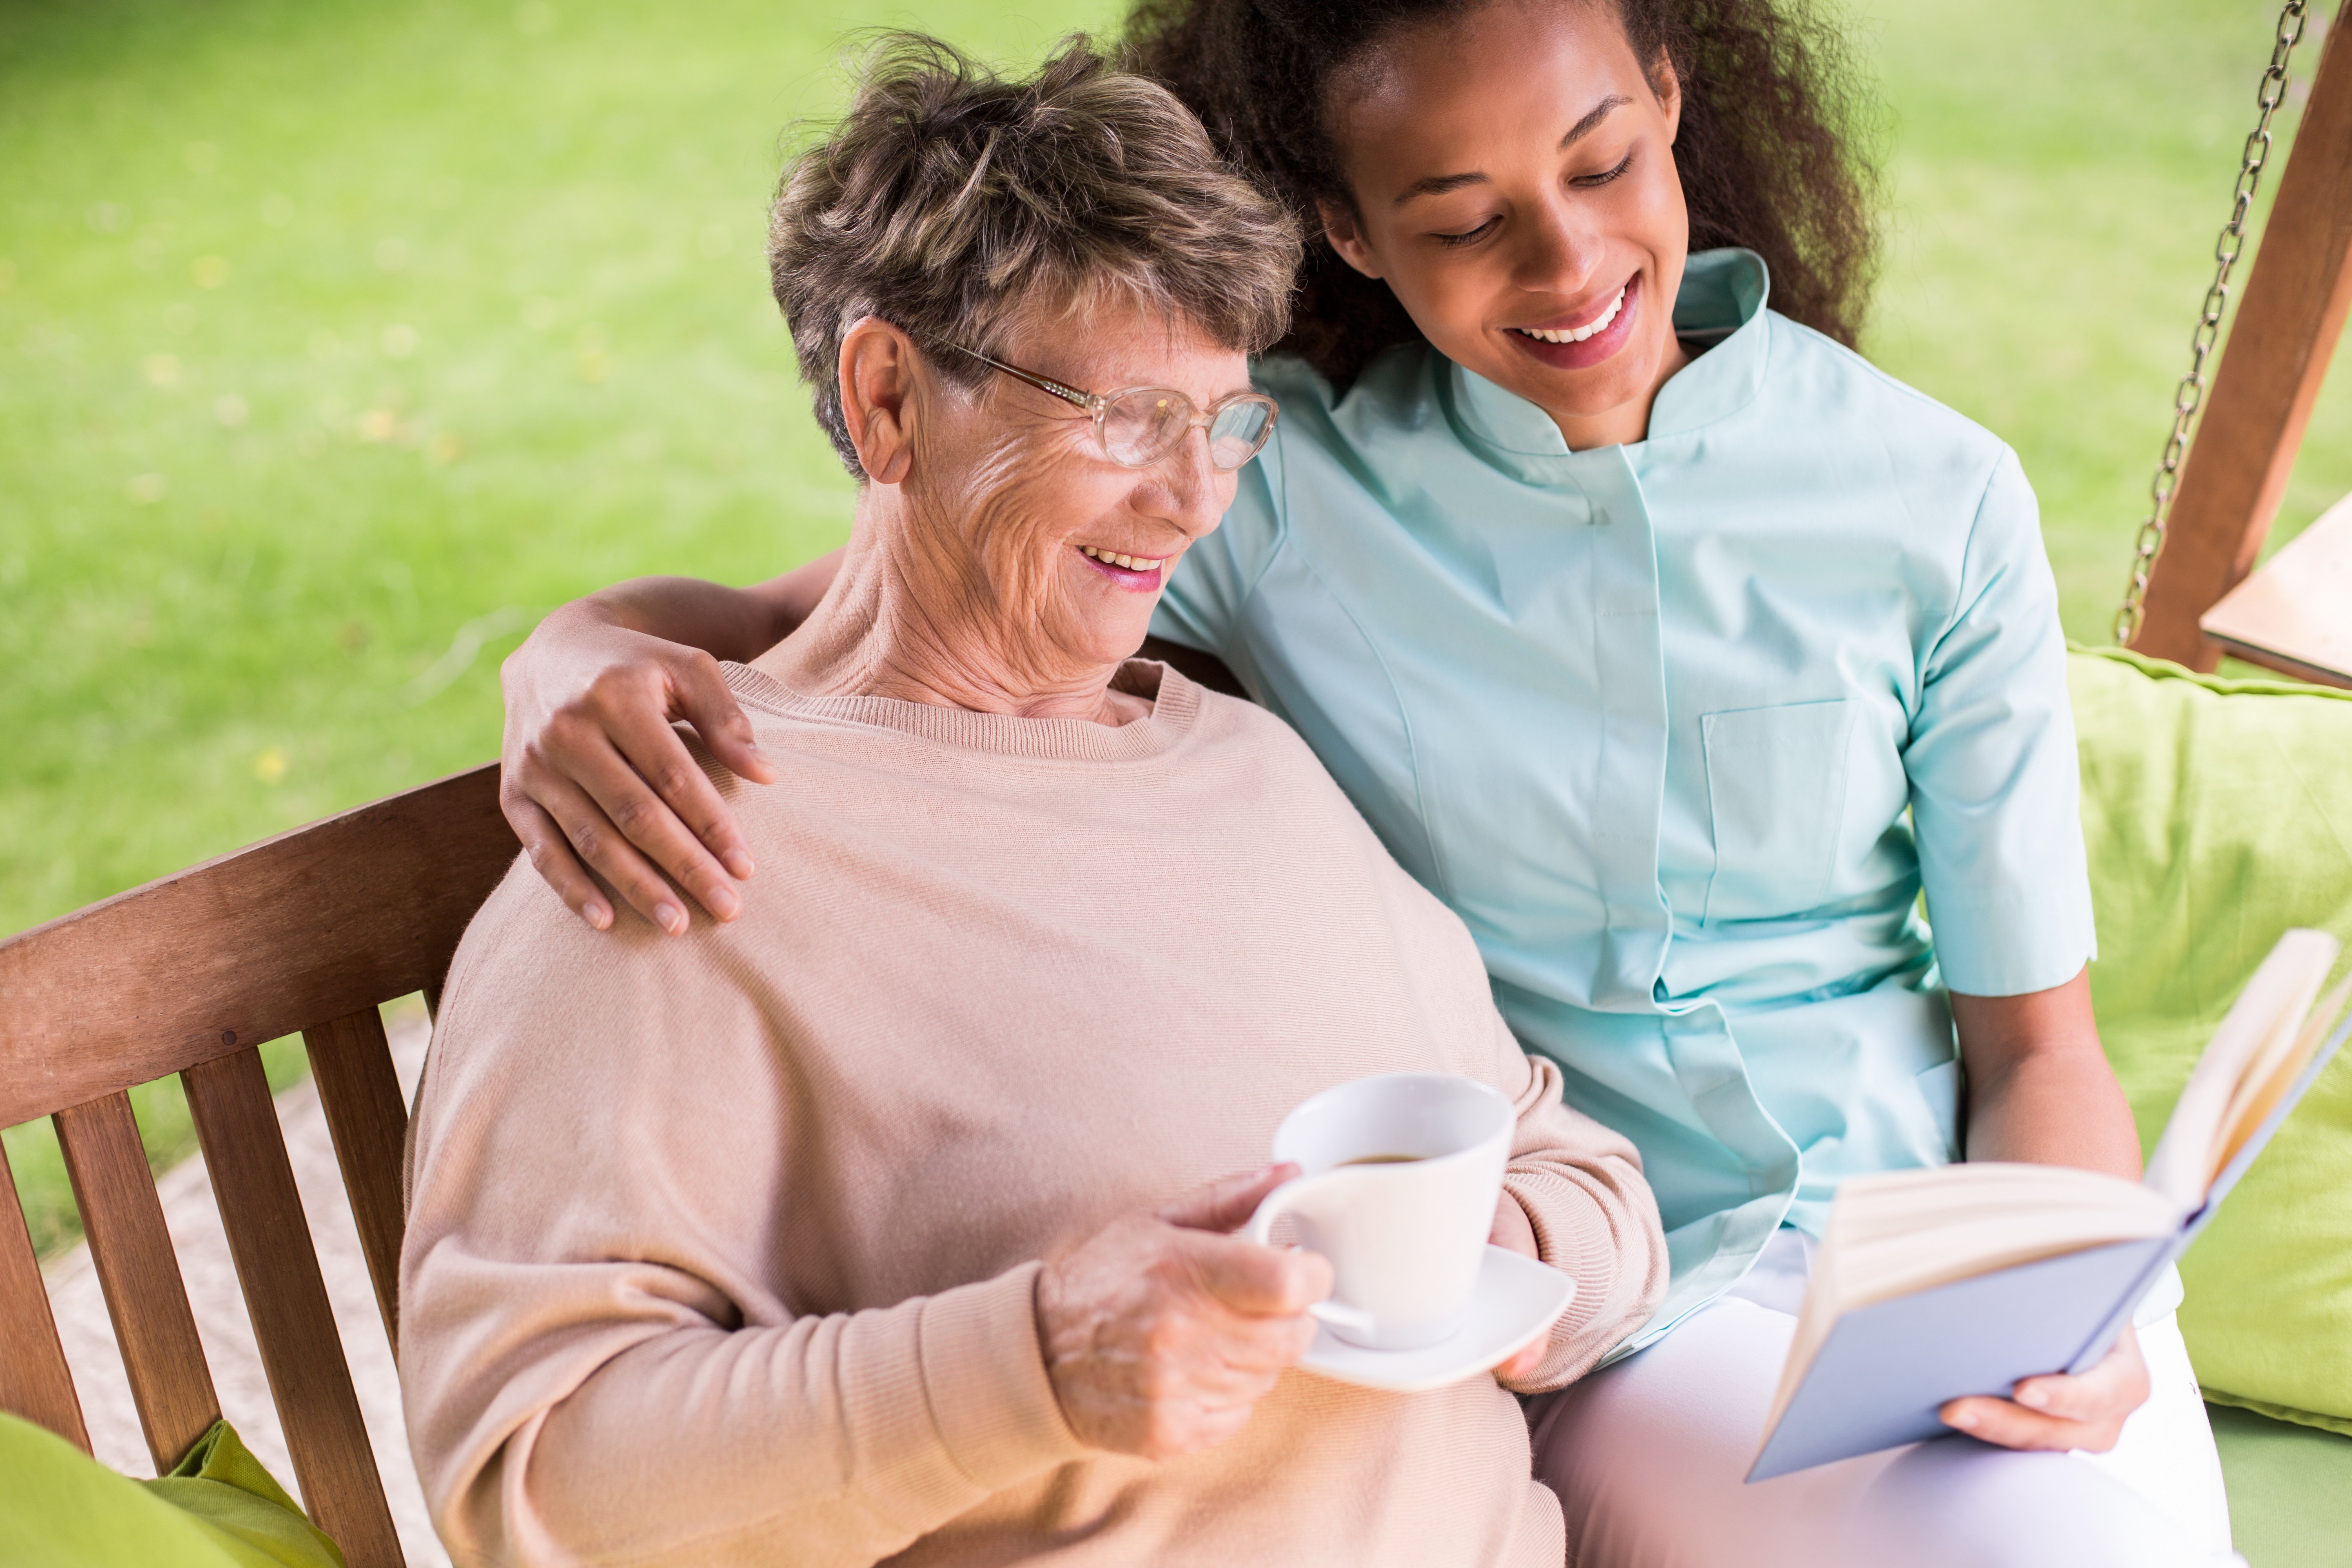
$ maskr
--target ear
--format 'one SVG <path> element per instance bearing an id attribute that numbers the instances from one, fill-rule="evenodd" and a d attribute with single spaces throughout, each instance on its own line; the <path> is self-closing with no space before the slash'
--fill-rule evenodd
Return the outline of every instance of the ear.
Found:
<path id="1" fill-rule="evenodd" d="M 1368 278 L 1379 279 L 1383 276 L 1379 263 L 1366 242 L 1356 213 L 1349 205 L 1318 197 L 1318 209 L 1327 240 L 1348 265 Z"/>
<path id="2" fill-rule="evenodd" d="M 904 482 L 912 467 L 918 384 L 922 377 L 919 351 L 904 331 L 879 318 L 867 315 L 854 322 L 844 335 L 837 360 L 838 394 L 848 434 L 869 479 L 892 486 Z"/>
<path id="3" fill-rule="evenodd" d="M 1678 76 L 1668 55 L 1662 51 L 1649 76 L 1654 95 L 1666 121 L 1669 145 L 1673 144 L 1678 135 L 1680 111 L 1683 102 Z"/>

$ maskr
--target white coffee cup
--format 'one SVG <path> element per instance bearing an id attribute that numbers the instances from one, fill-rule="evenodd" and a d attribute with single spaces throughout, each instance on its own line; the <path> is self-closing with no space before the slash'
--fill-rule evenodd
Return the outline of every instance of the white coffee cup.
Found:
<path id="1" fill-rule="evenodd" d="M 1339 1337 L 1369 1350 L 1413 1350 L 1437 1343 L 1457 1329 L 1477 1281 L 1509 1152 L 1517 1114 L 1503 1094 L 1471 1077 L 1436 1073 L 1398 1073 L 1354 1080 L 1317 1094 L 1288 1113 L 1274 1136 L 1275 1159 L 1300 1164 L 1303 1173 L 1266 1195 L 1244 1232 L 1259 1244 L 1269 1243 L 1277 1219 L 1290 1215 L 1302 1244 L 1328 1258 L 1337 1277 L 1331 1299 L 1309 1310 Z"/>

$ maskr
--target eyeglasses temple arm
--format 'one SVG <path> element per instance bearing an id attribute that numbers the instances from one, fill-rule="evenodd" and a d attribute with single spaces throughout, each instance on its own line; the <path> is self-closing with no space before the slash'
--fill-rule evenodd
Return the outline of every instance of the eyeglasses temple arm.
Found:
<path id="1" fill-rule="evenodd" d="M 1089 412 L 1093 412 L 1098 400 L 1095 395 L 1079 391 L 1006 363 L 960 343 L 949 342 L 948 346 L 1050 395 L 1058 397 Z"/>

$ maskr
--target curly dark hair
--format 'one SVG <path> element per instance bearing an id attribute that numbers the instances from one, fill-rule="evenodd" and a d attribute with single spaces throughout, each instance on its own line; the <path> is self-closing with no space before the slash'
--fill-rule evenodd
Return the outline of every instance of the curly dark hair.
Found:
<path id="1" fill-rule="evenodd" d="M 1774 309 L 1851 347 L 1855 342 L 1875 268 L 1874 172 L 1857 142 L 1864 99 L 1853 83 L 1842 37 L 1799 0 L 1562 0 L 1613 5 L 1638 59 L 1670 62 L 1684 96 L 1675 157 L 1689 215 L 1691 248 L 1741 245 L 1762 255 L 1771 272 Z M 1127 64 L 1165 84 L 1201 117 L 1229 158 L 1256 175 L 1298 216 L 1310 241 L 1290 333 L 1276 349 L 1299 354 L 1342 386 L 1381 349 L 1422 336 L 1387 285 L 1353 271 L 1322 237 L 1316 200 L 1350 201 L 1325 120 L 1330 81 L 1391 31 L 1458 15 L 1493 0 L 1138 0 L 1128 22 Z"/>

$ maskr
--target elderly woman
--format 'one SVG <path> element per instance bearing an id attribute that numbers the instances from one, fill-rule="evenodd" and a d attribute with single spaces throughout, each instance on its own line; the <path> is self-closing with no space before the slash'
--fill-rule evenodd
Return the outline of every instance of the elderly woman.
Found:
<path id="1" fill-rule="evenodd" d="M 1523 1053 L 1499 1017 L 1466 928 L 1399 868 L 1298 739 L 1269 714 L 1132 660 L 1173 562 L 1216 524 L 1274 419 L 1244 360 L 1280 331 L 1296 242 L 1280 211 L 1222 167 L 1175 100 L 1072 47 L 1028 84 L 996 81 L 940 47 L 905 40 L 878 55 L 844 124 L 789 173 L 772 222 L 773 274 L 825 427 L 863 483 L 848 557 L 805 633 L 728 678 L 784 785 L 752 795 L 721 782 L 762 865 L 733 923 L 594 933 L 521 866 L 483 910 L 455 963 L 417 1126 L 403 1280 L 402 1369 L 415 1449 L 440 1531 L 461 1562 L 1559 1564 L 1563 1521 L 1530 1468 L 1521 1409 L 1494 1376 L 1412 1395 L 1376 1393 L 1296 1371 L 1331 1277 L 1322 1259 L 1230 1235 L 1288 1167 L 1253 1170 L 1290 1107 L 1340 1080 L 1404 1068 L 1472 1074 L 1511 1099 L 1517 1126 L 1494 1235 L 1577 1279 L 1570 1311 L 1500 1373 L 1521 1391 L 1562 1386 L 1647 1317 L 1666 1278 L 1664 1236 L 1630 1143 L 1562 1107 L 1557 1069 Z"/>

